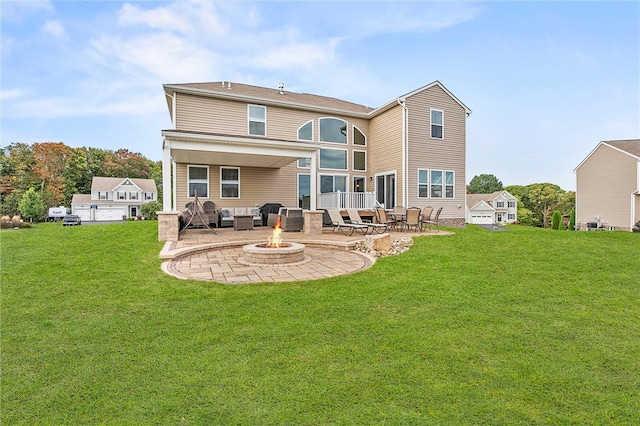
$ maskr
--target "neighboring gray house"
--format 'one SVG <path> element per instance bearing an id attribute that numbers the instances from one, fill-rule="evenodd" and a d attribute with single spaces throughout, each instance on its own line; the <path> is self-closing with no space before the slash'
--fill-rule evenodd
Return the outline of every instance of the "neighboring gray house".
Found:
<path id="1" fill-rule="evenodd" d="M 153 179 L 99 177 L 93 177 L 91 190 L 91 194 L 74 194 L 71 205 L 72 213 L 80 216 L 83 221 L 98 221 L 119 220 L 140 215 L 140 206 L 145 203 L 158 200 L 158 194 L 156 185 Z"/>
<path id="2" fill-rule="evenodd" d="M 489 194 L 467 194 L 466 207 L 466 219 L 467 223 L 476 224 L 508 224 L 517 222 L 517 199 L 507 191 L 502 190 Z"/>
<path id="3" fill-rule="evenodd" d="M 574 171 L 576 175 L 576 222 L 580 229 L 586 229 L 587 223 L 598 224 L 600 228 L 630 231 L 636 222 L 640 221 L 640 139 L 633 140 L 616 140 L 600 142 L 577 167 Z"/>

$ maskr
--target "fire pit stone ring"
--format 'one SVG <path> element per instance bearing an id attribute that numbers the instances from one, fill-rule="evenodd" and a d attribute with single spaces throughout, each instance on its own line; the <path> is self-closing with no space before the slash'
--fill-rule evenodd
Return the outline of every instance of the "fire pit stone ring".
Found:
<path id="1" fill-rule="evenodd" d="M 281 243 L 279 247 L 273 247 L 266 243 L 250 244 L 243 246 L 244 257 L 239 259 L 240 263 L 254 265 L 280 265 L 304 262 L 304 260 L 311 260 L 305 257 L 304 252 L 305 247 L 302 243 Z"/>

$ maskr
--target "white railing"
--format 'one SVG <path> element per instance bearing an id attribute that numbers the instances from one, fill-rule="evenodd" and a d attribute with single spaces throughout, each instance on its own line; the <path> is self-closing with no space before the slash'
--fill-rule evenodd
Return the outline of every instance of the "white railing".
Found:
<path id="1" fill-rule="evenodd" d="M 333 208 L 344 209 L 351 208 L 365 210 L 373 210 L 376 204 L 375 195 L 373 192 L 339 192 L 324 193 L 318 194 L 317 205 L 319 209 Z"/>

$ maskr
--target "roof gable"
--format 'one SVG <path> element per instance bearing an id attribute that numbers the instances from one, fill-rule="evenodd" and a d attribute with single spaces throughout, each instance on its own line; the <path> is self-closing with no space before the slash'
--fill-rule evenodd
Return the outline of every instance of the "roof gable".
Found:
<path id="1" fill-rule="evenodd" d="M 640 139 L 636 139 L 634 140 L 623 140 L 601 141 L 584 159 L 574 170 L 574 174 L 600 147 L 605 147 L 609 149 L 614 149 L 622 153 L 630 156 L 640 161 Z"/>
<path id="2" fill-rule="evenodd" d="M 153 179 L 131 178 L 105 177 L 100 177 L 94 176 L 92 179 L 91 191 L 111 191 L 120 186 L 128 184 L 127 182 L 134 185 L 142 191 L 149 192 L 157 192 L 155 181 Z"/>

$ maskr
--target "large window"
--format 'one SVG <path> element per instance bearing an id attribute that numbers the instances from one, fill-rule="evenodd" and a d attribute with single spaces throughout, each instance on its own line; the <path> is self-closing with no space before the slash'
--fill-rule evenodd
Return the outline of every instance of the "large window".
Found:
<path id="1" fill-rule="evenodd" d="M 266 107 L 262 106 L 254 105 L 248 105 L 248 123 L 249 135 L 262 136 L 266 136 Z"/>
<path id="2" fill-rule="evenodd" d="M 347 188 L 347 175 L 320 175 L 320 193 L 338 192 L 336 191 L 346 192 Z"/>
<path id="3" fill-rule="evenodd" d="M 231 167 L 220 167 L 220 198 L 240 198 L 240 178 L 239 174 L 240 170 L 239 168 Z"/>
<path id="4" fill-rule="evenodd" d="M 298 131 L 298 140 L 311 141 L 313 140 L 313 122 L 314 121 L 310 120 L 299 128 Z"/>
<path id="5" fill-rule="evenodd" d="M 208 166 L 188 166 L 188 197 L 195 197 L 197 192 L 197 197 L 208 197 L 208 187 L 209 183 L 208 174 Z"/>
<path id="6" fill-rule="evenodd" d="M 353 144 L 356 145 L 362 146 L 366 146 L 366 136 L 355 126 L 353 126 Z"/>
<path id="7" fill-rule="evenodd" d="M 353 192 L 365 192 L 366 186 L 366 177 L 358 176 L 354 176 L 353 179 Z"/>
<path id="8" fill-rule="evenodd" d="M 445 171 L 445 198 L 454 198 L 454 183 L 455 181 L 454 176 L 454 172 L 452 171 Z"/>
<path id="9" fill-rule="evenodd" d="M 443 198 L 443 172 L 438 170 L 431 170 L 431 186 L 430 184 L 431 189 L 430 194 L 431 198 Z"/>
<path id="10" fill-rule="evenodd" d="M 429 175 L 429 171 L 426 169 L 418 169 L 418 198 L 428 198 L 429 194 L 428 193 Z"/>
<path id="11" fill-rule="evenodd" d="M 366 171 L 366 152 L 364 151 L 354 151 L 352 152 L 353 158 L 353 170 L 360 171 Z"/>
<path id="12" fill-rule="evenodd" d="M 319 167 L 322 169 L 326 169 L 347 170 L 347 151 L 342 149 L 332 149 L 320 148 L 320 156 Z"/>
<path id="13" fill-rule="evenodd" d="M 441 110 L 431 109 L 431 138 L 443 139 L 443 132 L 444 112 Z"/>
<path id="14" fill-rule="evenodd" d="M 335 118 L 319 118 L 319 138 L 320 142 L 338 143 L 345 144 L 347 143 L 347 122 L 343 120 Z"/>

